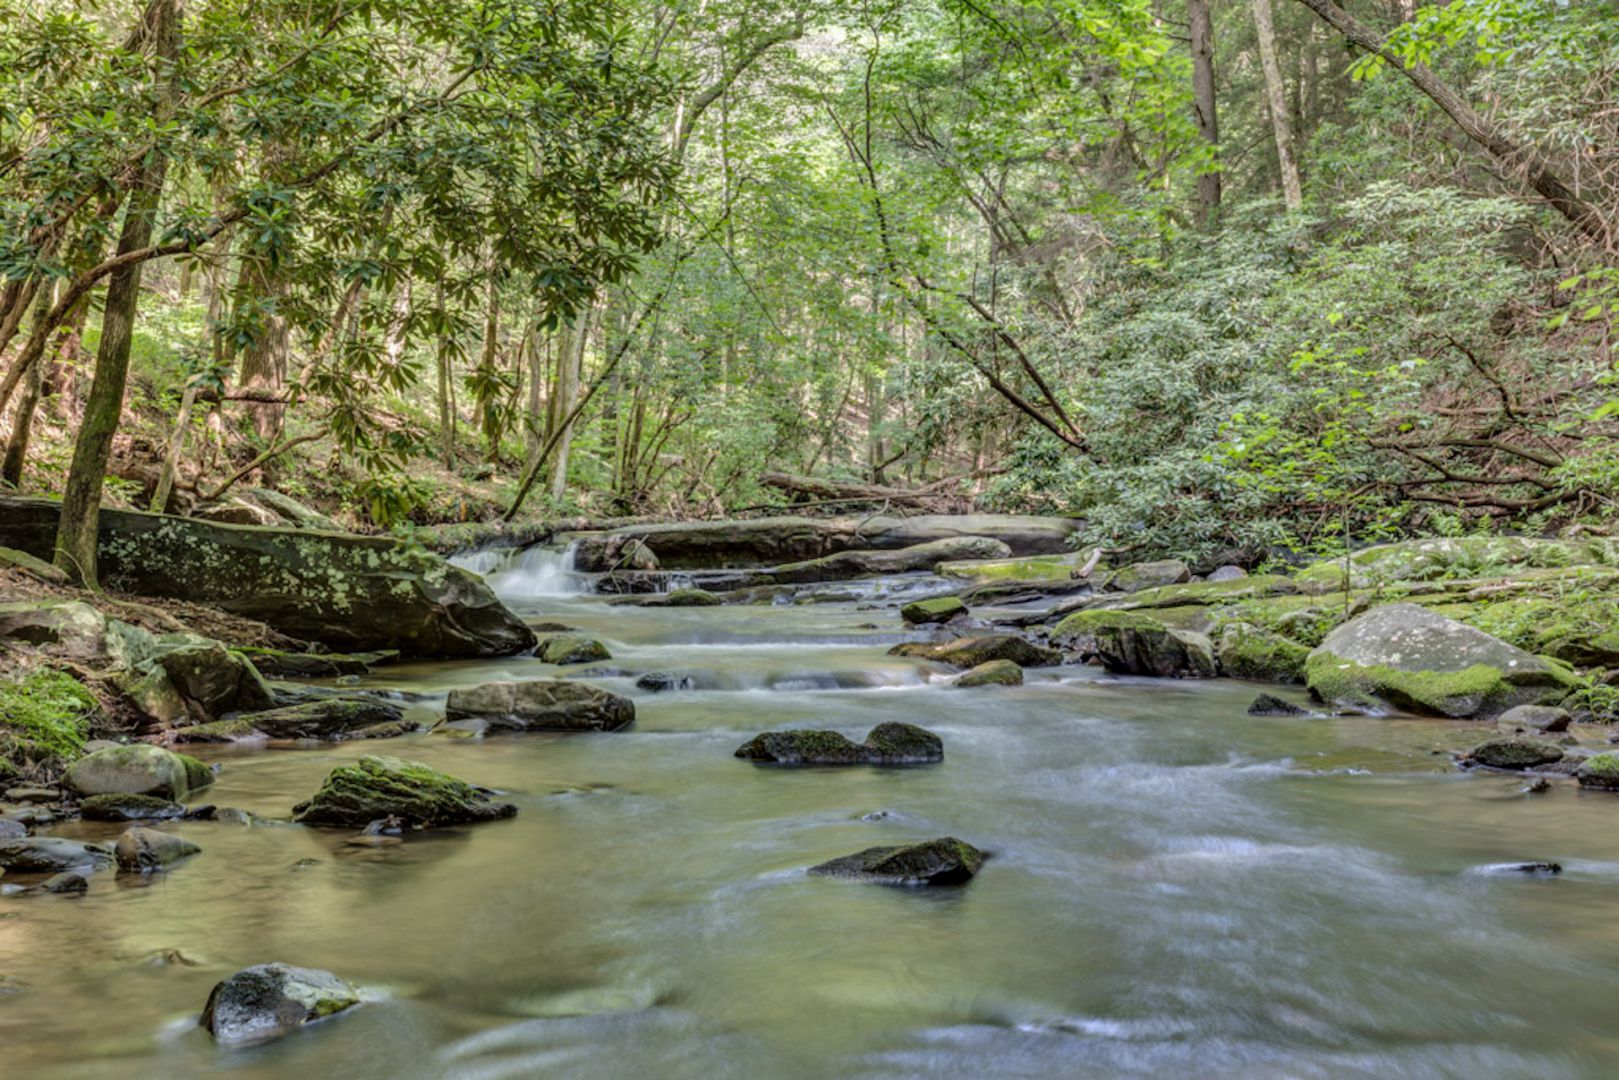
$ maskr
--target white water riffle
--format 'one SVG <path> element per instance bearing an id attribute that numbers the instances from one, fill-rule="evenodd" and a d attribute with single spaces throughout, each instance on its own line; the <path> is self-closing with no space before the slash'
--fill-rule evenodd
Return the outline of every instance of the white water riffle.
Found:
<path id="1" fill-rule="evenodd" d="M 573 569 L 576 543 L 563 548 L 538 545 L 525 548 L 488 549 L 454 556 L 450 560 L 453 564 L 483 577 L 494 592 L 503 599 L 523 599 L 553 596 L 577 595 L 589 591 L 589 577 Z"/>

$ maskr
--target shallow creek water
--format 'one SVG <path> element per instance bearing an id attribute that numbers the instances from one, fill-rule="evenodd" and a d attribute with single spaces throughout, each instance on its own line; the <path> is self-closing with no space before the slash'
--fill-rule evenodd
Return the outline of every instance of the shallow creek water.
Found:
<path id="1" fill-rule="evenodd" d="M 337 763 L 374 751 L 411 757 L 500 791 L 521 810 L 513 820 L 417 836 L 393 848 L 345 847 L 345 834 L 279 824 L 175 823 L 204 853 L 149 882 L 99 874 L 85 897 L 0 897 L 0 1074 L 22 1077 L 820 1077 L 825 1076 L 1612 1077 L 1619 1063 L 1619 799 L 1559 786 L 1527 798 L 1512 777 L 1456 774 L 1439 750 L 1467 744 L 1471 730 L 1427 720 L 1248 718 L 1253 684 L 1119 679 L 1082 667 L 1035 671 L 1021 689 L 951 690 L 940 669 L 883 655 L 904 634 L 893 606 L 863 611 L 857 603 L 650 610 L 561 595 L 508 568 L 501 588 L 526 615 L 578 625 L 604 639 L 622 670 L 692 673 L 697 690 L 650 695 L 625 675 L 591 680 L 636 699 L 638 723 L 620 734 L 459 737 L 439 732 L 384 742 L 209 752 L 223 768 L 204 800 L 282 818 Z M 364 986 L 367 1005 L 274 1044 L 236 1052 L 216 1048 L 194 1022 L 212 984 L 236 968 L 273 959 L 330 969 Z M 943 736 L 945 763 L 917 769 L 770 770 L 732 758 L 752 732 L 787 726 L 831 727 L 856 738 L 886 719 L 921 723 Z M 903 890 L 806 877 L 805 866 L 865 847 L 954 834 L 994 853 L 977 880 L 958 890 Z M 381 667 L 365 684 L 424 693 L 423 716 L 454 686 L 556 671 L 532 659 Z M 1488 871 L 1492 863 L 1555 858 L 1566 870 L 1555 880 Z M 111 838 L 117 827 L 81 824 L 63 834 Z M 886 596 L 928 587 L 912 579 L 882 585 Z"/>

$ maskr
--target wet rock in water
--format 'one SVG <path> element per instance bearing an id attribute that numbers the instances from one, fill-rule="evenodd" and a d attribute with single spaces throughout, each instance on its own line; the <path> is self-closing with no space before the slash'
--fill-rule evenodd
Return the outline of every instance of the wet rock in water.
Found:
<path id="1" fill-rule="evenodd" d="M 611 654 L 603 644 L 596 639 L 580 634 L 558 634 L 541 638 L 534 654 L 544 662 L 561 665 L 611 659 Z"/>
<path id="2" fill-rule="evenodd" d="M 97 869 L 113 865 L 114 853 L 104 845 L 87 843 L 58 837 L 31 837 L 0 841 L 0 868 L 9 872 L 28 873 L 52 873 L 85 867 Z"/>
<path id="3" fill-rule="evenodd" d="M 449 720 L 478 719 L 485 721 L 492 729 L 579 731 L 616 731 L 634 723 L 635 705 L 627 698 L 577 681 L 553 679 L 538 679 L 518 682 L 501 682 L 450 691 L 447 699 L 446 715 Z"/>
<path id="4" fill-rule="evenodd" d="M 1246 710 L 1248 715 L 1257 716 L 1300 716 L 1309 714 L 1309 710 L 1268 693 L 1260 693 Z"/>
<path id="5" fill-rule="evenodd" d="M 103 794 L 144 794 L 167 798 L 178 798 L 213 783 L 213 773 L 202 761 L 148 744 L 138 743 L 125 746 L 110 747 L 90 754 L 71 765 L 64 778 L 66 785 L 80 795 L 89 796 Z"/>
<path id="6" fill-rule="evenodd" d="M 88 889 L 88 880 L 81 874 L 70 871 L 65 871 L 54 875 L 44 881 L 40 886 L 41 890 L 49 893 L 66 894 L 85 893 Z"/>
<path id="7" fill-rule="evenodd" d="M 1222 672 L 1232 678 L 1295 684 L 1305 683 L 1305 663 L 1310 650 L 1281 636 L 1245 623 L 1233 623 L 1222 629 L 1218 643 L 1217 656 Z"/>
<path id="8" fill-rule="evenodd" d="M 1154 617 L 1137 612 L 1102 609 L 1080 611 L 1066 617 L 1052 630 L 1052 642 L 1083 656 L 1094 656 L 1112 673 L 1160 677 L 1213 677 L 1217 672 L 1212 642 L 1204 635 L 1170 628 Z"/>
<path id="9" fill-rule="evenodd" d="M 1223 565 L 1210 572 L 1206 580 L 1210 582 L 1218 582 L 1241 579 L 1248 576 L 1247 572 L 1241 567 L 1234 565 Z"/>
<path id="10" fill-rule="evenodd" d="M 960 668 L 973 668 L 993 660 L 1004 659 L 1023 667 L 1054 665 L 1062 662 L 1062 655 L 1058 651 L 1037 646 L 1018 636 L 1007 634 L 991 634 L 961 638 L 942 644 L 903 643 L 890 649 L 889 655 L 910 656 L 939 661 Z"/>
<path id="11" fill-rule="evenodd" d="M 182 743 L 222 743 L 269 738 L 265 733 L 260 731 L 247 719 L 236 717 L 177 729 L 173 734 L 173 740 Z"/>
<path id="12" fill-rule="evenodd" d="M 330 972 L 275 963 L 254 966 L 235 973 L 213 988 L 199 1021 L 218 1041 L 235 1044 L 257 1042 L 281 1037 L 306 1024 L 340 1013 L 358 1004 L 361 999 L 353 986 Z"/>
<path id="13" fill-rule="evenodd" d="M 679 588 L 671 591 L 663 597 L 664 606 L 677 607 L 706 606 L 714 606 L 722 603 L 722 599 L 713 593 L 701 588 Z"/>
<path id="14" fill-rule="evenodd" d="M 946 622 L 956 617 L 968 614 L 968 608 L 958 596 L 944 596 L 914 601 L 903 606 L 900 611 L 901 617 L 906 624 L 917 625 L 935 624 Z"/>
<path id="15" fill-rule="evenodd" d="M 689 690 L 695 688 L 695 680 L 688 675 L 654 672 L 641 675 L 634 684 L 639 688 L 653 692 L 660 692 Z"/>
<path id="16" fill-rule="evenodd" d="M 1604 752 L 1585 759 L 1579 766 L 1575 774 L 1581 788 L 1610 791 L 1619 791 L 1619 752 Z"/>
<path id="17" fill-rule="evenodd" d="M 200 852 L 201 848 L 194 843 L 172 834 L 141 826 L 133 826 L 119 836 L 115 846 L 115 855 L 119 869 L 126 872 L 147 873 L 163 870 L 185 858 Z"/>
<path id="18" fill-rule="evenodd" d="M 261 674 L 276 678 L 331 678 L 342 676 L 367 674 L 373 666 L 385 663 L 398 657 L 398 650 L 379 650 L 363 653 L 299 653 L 267 648 L 245 648 L 240 650 L 257 668 Z"/>
<path id="19" fill-rule="evenodd" d="M 1506 733 L 1524 732 L 1559 733 L 1567 730 L 1572 719 L 1571 713 L 1557 706 L 1521 705 L 1509 709 L 1497 718 L 1497 728 Z"/>
<path id="20" fill-rule="evenodd" d="M 1100 591 L 1133 593 L 1147 589 L 1190 582 L 1191 578 L 1190 568 L 1183 561 L 1171 559 L 1132 564 L 1102 576 Z"/>
<path id="21" fill-rule="evenodd" d="M 808 872 L 814 875 L 842 877 L 882 884 L 911 886 L 964 884 L 981 869 L 985 854 L 972 846 L 952 836 L 911 845 L 874 847 L 854 854 L 833 859 L 810 868 Z"/>
<path id="22" fill-rule="evenodd" d="M 917 725 L 889 722 L 874 727 L 863 742 L 857 743 L 834 731 L 799 729 L 762 733 L 736 750 L 735 757 L 756 762 L 783 765 L 907 765 L 935 763 L 943 759 L 942 739 Z"/>
<path id="23" fill-rule="evenodd" d="M 1564 759 L 1564 751 L 1560 748 L 1536 739 L 1508 737 L 1488 741 L 1472 749 L 1466 756 L 1466 761 L 1472 764 L 1489 768 L 1516 771 L 1555 763 Z"/>
<path id="24" fill-rule="evenodd" d="M 396 817 L 410 828 L 426 828 L 487 821 L 513 816 L 517 810 L 512 804 L 492 801 L 488 792 L 420 763 L 379 755 L 366 755 L 353 764 L 334 768 L 313 798 L 294 807 L 294 821 L 306 824 L 363 827 L 378 819 Z"/>
<path id="25" fill-rule="evenodd" d="M 28 835 L 27 826 L 21 821 L 7 817 L 0 817 L 0 840 L 21 838 Z"/>
<path id="26" fill-rule="evenodd" d="M 1334 629 L 1309 656 L 1306 665 L 1307 682 L 1315 697 L 1330 704 L 1377 708 L 1384 704 L 1414 713 L 1455 718 L 1493 718 L 1516 705 L 1553 703 L 1586 684 L 1566 668 L 1413 603 L 1380 606 Z"/>
<path id="27" fill-rule="evenodd" d="M 154 796 L 138 794 L 103 794 L 86 798 L 80 805 L 81 814 L 86 820 L 107 821 L 127 821 L 177 818 L 185 814 L 185 808 L 170 800 Z"/>
<path id="28" fill-rule="evenodd" d="M 952 686 L 966 688 L 988 686 L 1021 686 L 1024 680 L 1022 668 L 1010 660 L 999 659 L 989 661 L 972 668 L 954 679 Z"/>
<path id="29" fill-rule="evenodd" d="M 1531 861 L 1529 862 L 1495 864 L 1477 868 L 1477 872 L 1493 876 L 1510 875 L 1539 876 L 1555 876 L 1562 872 L 1562 865 L 1552 861 Z"/>
<path id="30" fill-rule="evenodd" d="M 356 736 L 363 730 L 380 725 L 402 725 L 403 713 L 399 706 L 371 697 L 356 697 L 329 698 L 252 714 L 247 720 L 253 728 L 273 738 L 282 739 L 317 739 L 334 741 Z"/>

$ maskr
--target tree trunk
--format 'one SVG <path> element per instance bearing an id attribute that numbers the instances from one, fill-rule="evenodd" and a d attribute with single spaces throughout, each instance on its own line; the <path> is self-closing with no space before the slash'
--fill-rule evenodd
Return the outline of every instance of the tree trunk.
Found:
<path id="1" fill-rule="evenodd" d="M 41 360 L 32 365 L 25 376 L 13 420 L 12 435 L 6 446 L 4 459 L 0 466 L 0 479 L 15 488 L 20 487 L 31 435 L 31 427 L 43 388 L 45 363 Z M 54 302 L 52 289 L 40 289 L 37 295 L 35 318 L 46 318 Z"/>
<path id="2" fill-rule="evenodd" d="M 1219 146 L 1215 77 L 1213 61 L 1214 42 L 1209 0 L 1188 0 L 1193 76 L 1194 111 L 1200 135 L 1217 155 Z M 1215 169 L 1199 174 L 1196 179 L 1197 218 L 1200 228 L 1210 228 L 1216 217 L 1222 198 L 1222 179 L 1219 171 Z"/>
<path id="3" fill-rule="evenodd" d="M 1290 214 L 1302 210 L 1302 190 L 1298 167 L 1294 153 L 1286 90 L 1278 61 L 1270 0 L 1251 0 L 1266 88 L 1268 105 L 1277 148 L 1278 160 L 1285 205 Z"/>
<path id="4" fill-rule="evenodd" d="M 290 347 L 290 332 L 286 317 L 274 309 L 262 322 L 260 331 L 242 353 L 239 380 L 242 388 L 261 390 L 270 395 L 279 396 L 286 384 Z M 245 257 L 241 274 L 243 293 L 273 309 L 286 297 L 286 282 L 281 274 L 267 266 L 262 257 L 250 254 Z M 285 405 L 274 401 L 253 401 L 247 405 L 256 432 L 266 444 L 274 443 L 279 437 L 284 420 Z"/>
<path id="5" fill-rule="evenodd" d="M 436 287 L 435 303 L 440 321 L 436 354 L 438 385 L 439 437 L 445 467 L 452 470 L 455 466 L 454 444 L 455 436 L 453 389 L 453 362 L 450 334 L 446 325 L 445 292 L 442 281 Z"/>
<path id="6" fill-rule="evenodd" d="M 120 422 L 127 380 L 131 343 L 138 302 L 142 263 L 134 262 L 110 274 L 95 371 L 66 484 L 55 545 L 55 562 L 76 584 L 97 589 L 97 538 L 101 497 L 112 441 Z M 159 142 L 134 173 L 118 246 L 119 255 L 139 251 L 149 245 L 167 171 L 167 154 Z M 178 59 L 183 0 L 156 0 L 147 11 L 153 55 L 162 89 L 153 114 L 158 130 L 173 116 L 179 92 Z"/>
<path id="7" fill-rule="evenodd" d="M 566 490 L 567 471 L 574 429 L 574 405 L 582 379 L 583 360 L 595 306 L 587 304 L 578 317 L 578 324 L 574 336 L 574 348 L 560 360 L 563 365 L 561 384 L 559 388 L 560 430 L 551 485 L 551 496 L 554 502 L 560 502 Z"/>
<path id="8" fill-rule="evenodd" d="M 190 422 L 190 415 L 196 399 L 196 383 L 195 378 L 188 380 L 183 392 L 175 425 L 168 444 L 158 482 L 148 509 L 156 513 L 166 513 L 174 479 Z"/>
<path id="9" fill-rule="evenodd" d="M 1520 146 L 1437 78 L 1429 68 L 1421 64 L 1408 65 L 1383 49 L 1381 38 L 1330 0 L 1298 0 L 1354 44 L 1380 57 L 1391 67 L 1401 73 L 1445 112 L 1465 134 L 1510 170 L 1521 172 L 1530 186 L 1564 217 L 1592 239 L 1610 250 L 1616 241 L 1601 213 L 1564 183 L 1553 163 L 1532 147 Z"/>

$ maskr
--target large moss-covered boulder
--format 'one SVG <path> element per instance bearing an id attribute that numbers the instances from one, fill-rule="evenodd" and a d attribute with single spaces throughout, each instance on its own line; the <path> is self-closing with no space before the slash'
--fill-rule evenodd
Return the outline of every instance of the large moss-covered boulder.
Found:
<path id="1" fill-rule="evenodd" d="M 346 696 L 319 699 L 255 713 L 243 719 L 255 730 L 275 739 L 314 739 L 334 741 L 367 736 L 367 732 L 392 735 L 406 731 L 402 710 L 395 704 L 372 697 Z"/>
<path id="2" fill-rule="evenodd" d="M 956 678 L 952 685 L 959 688 L 967 688 L 989 686 L 1018 686 L 1024 683 L 1023 669 L 1010 660 L 998 659 L 986 662 L 970 669 Z"/>
<path id="3" fill-rule="evenodd" d="M 1204 634 L 1168 627 L 1156 618 L 1139 612 L 1110 610 L 1086 610 L 1069 615 L 1053 630 L 1052 640 L 1084 656 L 1093 657 L 1112 673 L 1161 677 L 1212 677 L 1217 674 L 1213 645 Z"/>
<path id="4" fill-rule="evenodd" d="M 303 824 L 362 827 L 371 822 L 392 817 L 413 828 L 428 828 L 481 822 L 513 816 L 517 811 L 513 804 L 493 801 L 488 792 L 421 763 L 380 755 L 367 755 L 350 765 L 338 766 L 328 776 L 319 791 L 310 799 L 294 807 L 294 820 Z"/>
<path id="5" fill-rule="evenodd" d="M 1310 649 L 1281 636 L 1245 623 L 1234 623 L 1226 626 L 1220 633 L 1217 648 L 1217 659 L 1224 674 L 1234 678 L 1295 684 L 1302 684 L 1305 680 L 1305 665 Z"/>
<path id="6" fill-rule="evenodd" d="M 387 537 L 370 537 L 306 530 L 223 525 L 170 516 L 104 508 L 99 517 L 98 556 L 102 580 L 125 591 L 197 601 L 264 622 L 290 636 L 318 641 L 338 650 L 397 649 L 408 655 L 456 657 L 506 655 L 533 648 L 534 634 L 475 576 L 426 551 Z M 53 549 L 61 505 L 49 500 L 0 496 L 0 543 L 48 559 Z"/>
<path id="7" fill-rule="evenodd" d="M 1389 707 L 1418 714 L 1457 718 L 1492 718 L 1518 704 L 1553 704 L 1584 683 L 1559 664 L 1532 655 L 1469 626 L 1413 604 L 1391 604 L 1374 609 L 1334 629 L 1308 657 L 1305 674 L 1312 693 L 1324 702 L 1359 707 Z"/>
<path id="8" fill-rule="evenodd" d="M 1132 564 L 1099 576 L 1101 591 L 1134 593 L 1147 589 L 1190 582 L 1191 572 L 1187 564 L 1179 560 L 1170 559 Z"/>
<path id="9" fill-rule="evenodd" d="M 951 836 L 911 845 L 874 847 L 854 854 L 833 859 L 810 868 L 809 874 L 853 879 L 880 884 L 909 886 L 965 884 L 981 869 L 985 855 L 973 846 Z"/>
<path id="10" fill-rule="evenodd" d="M 1022 667 L 1030 667 L 1054 665 L 1062 663 L 1062 654 L 1058 651 L 1037 646 L 1018 636 L 1009 634 L 987 634 L 960 638 L 941 644 L 903 643 L 890 649 L 889 655 L 908 656 L 934 660 L 960 668 L 974 668 L 993 660 L 1006 660 Z"/>
<path id="11" fill-rule="evenodd" d="M 611 653 L 600 641 L 583 634 L 564 633 L 549 635 L 541 638 L 536 649 L 536 657 L 547 663 L 565 665 L 611 659 Z"/>
<path id="12" fill-rule="evenodd" d="M 255 1043 L 281 1037 L 300 1027 L 337 1014 L 359 1004 L 361 998 L 353 986 L 329 972 L 272 962 L 238 971 L 214 987 L 198 1022 L 220 1042 L 231 1044 Z"/>
<path id="13" fill-rule="evenodd" d="M 735 757 L 757 762 L 781 765 L 909 765 L 933 763 L 943 760 L 942 741 L 933 733 L 912 724 L 889 722 L 875 727 L 860 744 L 834 731 L 796 729 L 763 733 L 736 750 Z"/>
<path id="14" fill-rule="evenodd" d="M 687 587 L 672 590 L 664 596 L 664 606 L 679 607 L 716 606 L 722 603 L 721 598 L 706 589 Z"/>
<path id="15" fill-rule="evenodd" d="M 1619 791 L 1619 752 L 1607 752 L 1594 755 L 1582 761 L 1575 775 L 1581 788 L 1608 791 Z"/>
<path id="16" fill-rule="evenodd" d="M 150 795 L 168 799 L 180 798 L 213 782 L 213 774 L 202 761 L 149 744 L 138 743 L 100 749 L 80 759 L 67 769 L 64 780 L 67 787 L 83 796 L 118 794 Z"/>
<path id="17" fill-rule="evenodd" d="M 447 698 L 446 715 L 449 720 L 482 720 L 492 729 L 574 731 L 617 731 L 634 722 L 636 708 L 630 699 L 575 680 L 537 679 L 491 683 L 451 691 Z"/>
<path id="18" fill-rule="evenodd" d="M 914 601 L 903 606 L 900 611 L 902 620 L 908 624 L 919 625 L 942 623 L 968 613 L 967 607 L 958 596 L 943 596 Z"/>

